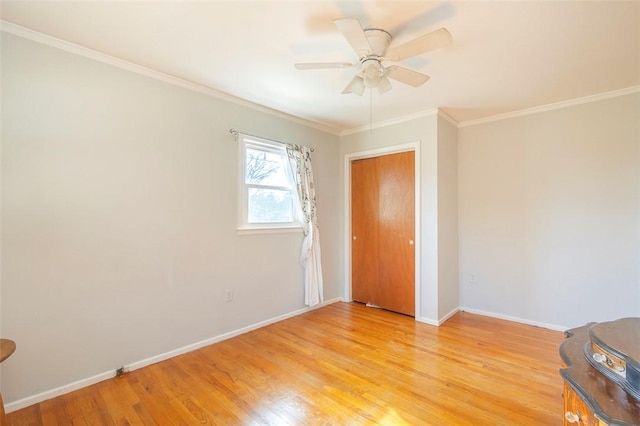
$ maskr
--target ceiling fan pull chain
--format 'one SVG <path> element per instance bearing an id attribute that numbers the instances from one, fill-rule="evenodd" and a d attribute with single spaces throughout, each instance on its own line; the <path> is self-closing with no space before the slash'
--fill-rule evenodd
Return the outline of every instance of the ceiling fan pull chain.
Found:
<path id="1" fill-rule="evenodd" d="M 370 97 L 370 136 L 372 136 L 372 96 L 373 90 L 371 89 L 369 89 Z"/>

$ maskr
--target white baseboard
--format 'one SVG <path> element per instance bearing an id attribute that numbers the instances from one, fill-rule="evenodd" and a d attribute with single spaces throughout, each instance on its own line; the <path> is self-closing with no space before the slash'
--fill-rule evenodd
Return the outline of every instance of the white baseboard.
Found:
<path id="1" fill-rule="evenodd" d="M 336 298 L 326 301 L 313 307 L 307 307 L 266 320 L 198 342 L 142 360 L 124 366 L 125 371 L 131 371 L 172 358 L 179 355 L 196 350 L 201 348 L 248 332 L 313 310 L 325 306 L 342 301 L 342 298 Z M 5 404 L 5 411 L 9 413 L 76 390 L 86 387 L 111 378 L 115 376 L 115 369 L 114 369 L 52 389 L 47 391 Z"/>
<path id="2" fill-rule="evenodd" d="M 459 310 L 466 312 L 495 318 L 534 326 L 548 329 L 558 331 L 566 331 L 569 327 L 546 323 L 534 321 L 517 317 L 506 315 L 475 309 L 474 308 L 460 307 Z"/>
<path id="3" fill-rule="evenodd" d="M 34 395 L 15 401 L 5 404 L 5 410 L 7 414 L 17 410 L 28 407 L 34 404 L 71 392 L 97 383 L 106 380 L 115 376 L 114 370 L 102 373 L 83 379 Z"/>
<path id="4" fill-rule="evenodd" d="M 443 324 L 460 310 L 460 309 L 456 307 L 452 311 L 445 315 L 441 318 L 437 320 L 429 319 L 431 318 L 421 317 L 415 317 L 416 321 L 423 323 L 424 323 L 435 326 L 440 326 Z"/>
<path id="5" fill-rule="evenodd" d="M 438 321 L 425 317 L 417 317 L 416 315 L 415 319 L 418 323 L 419 322 L 434 326 L 438 326 L 440 325 L 438 322 Z"/>
<path id="6" fill-rule="evenodd" d="M 459 312 L 460 308 L 457 307 L 455 308 L 447 314 L 443 316 L 443 317 L 438 320 L 439 324 L 437 325 L 441 325 L 443 324 L 449 319 L 457 313 Z"/>

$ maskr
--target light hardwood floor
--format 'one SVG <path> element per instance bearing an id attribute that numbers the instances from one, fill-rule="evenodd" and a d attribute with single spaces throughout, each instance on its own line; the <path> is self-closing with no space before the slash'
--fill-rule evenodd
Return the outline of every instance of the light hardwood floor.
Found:
<path id="1" fill-rule="evenodd" d="M 560 332 L 460 312 L 440 327 L 417 323 L 413 318 L 352 303 L 336 303 L 126 374 L 9 414 L 8 425 L 191 425 L 210 424 L 233 425 L 352 425 L 371 424 L 394 425 L 562 425 L 562 382 L 557 371 L 562 366 L 557 349 L 565 336 Z"/>

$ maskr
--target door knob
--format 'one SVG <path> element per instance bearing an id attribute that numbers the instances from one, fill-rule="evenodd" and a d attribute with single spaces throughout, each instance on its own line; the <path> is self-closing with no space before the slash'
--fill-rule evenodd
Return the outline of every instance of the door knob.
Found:
<path id="1" fill-rule="evenodd" d="M 409 240 L 409 244 L 412 245 L 414 245 L 414 240 Z"/>

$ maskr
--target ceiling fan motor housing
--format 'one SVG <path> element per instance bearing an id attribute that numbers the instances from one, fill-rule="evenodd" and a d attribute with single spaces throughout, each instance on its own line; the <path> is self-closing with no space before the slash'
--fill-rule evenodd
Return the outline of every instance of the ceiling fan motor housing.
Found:
<path id="1" fill-rule="evenodd" d="M 368 56 L 373 56 L 382 57 L 386 51 L 390 43 L 392 38 L 390 34 L 384 30 L 378 29 L 365 29 L 364 32 L 366 38 L 371 48 L 371 54 Z"/>
<path id="2" fill-rule="evenodd" d="M 363 31 L 372 51 L 367 56 L 360 58 L 362 64 L 360 76 L 363 78 L 365 87 L 372 88 L 378 86 L 380 79 L 385 75 L 385 69 L 382 65 L 380 59 L 384 55 L 391 41 L 391 35 L 386 31 L 378 29 L 367 29 Z"/>

